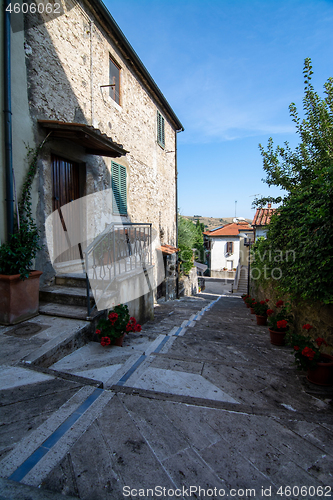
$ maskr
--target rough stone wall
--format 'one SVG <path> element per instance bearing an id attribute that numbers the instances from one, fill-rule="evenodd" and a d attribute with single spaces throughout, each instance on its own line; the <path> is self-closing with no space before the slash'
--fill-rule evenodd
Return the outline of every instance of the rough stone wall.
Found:
<path id="1" fill-rule="evenodd" d="M 333 355 L 333 304 L 328 305 L 318 302 L 312 302 L 300 300 L 298 301 L 291 301 L 287 295 L 283 296 L 276 291 L 269 281 L 266 287 L 253 281 L 251 283 L 250 295 L 260 300 L 270 299 L 270 305 L 274 305 L 278 300 L 282 300 L 291 304 L 291 313 L 293 317 L 293 322 L 292 327 L 295 332 L 307 335 L 301 326 L 308 323 L 315 327 L 308 332 L 311 338 L 315 339 L 319 336 L 325 339 L 329 345 L 323 351 L 329 354 Z"/>
<path id="2" fill-rule="evenodd" d="M 185 275 L 179 278 L 179 296 L 190 296 L 195 294 L 198 293 L 198 280 L 197 271 L 195 267 L 193 267 L 190 271 L 188 275 Z"/>
<path id="3" fill-rule="evenodd" d="M 175 126 L 134 73 L 128 63 L 84 3 L 65 3 L 65 14 L 44 24 L 38 24 L 31 18 L 26 20 L 27 24 L 25 43 L 30 113 L 34 123 L 36 143 L 40 142 L 46 133 L 37 125 L 37 119 L 59 120 L 84 123 L 92 125 L 122 145 L 129 152 L 125 157 L 114 159 L 118 163 L 127 168 L 127 191 L 128 217 L 122 217 L 123 222 L 151 222 L 155 231 L 163 236 L 162 243 L 176 245 L 175 174 Z M 51 151 L 62 149 L 66 141 L 53 140 L 40 161 L 40 188 L 37 214 L 40 226 L 52 209 L 51 195 L 52 189 L 49 177 Z M 84 160 L 86 169 L 86 194 L 110 187 L 111 158 L 87 156 Z M 121 67 L 120 106 L 109 95 L 109 89 L 100 86 L 109 84 L 109 56 Z M 165 150 L 157 144 L 157 109 L 165 117 Z M 75 156 L 75 147 L 68 159 L 82 160 L 82 154 Z"/>

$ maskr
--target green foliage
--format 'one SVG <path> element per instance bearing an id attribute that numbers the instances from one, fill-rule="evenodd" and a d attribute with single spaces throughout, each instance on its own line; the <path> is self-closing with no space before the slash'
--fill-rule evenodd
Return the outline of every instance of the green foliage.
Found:
<path id="1" fill-rule="evenodd" d="M 202 263 L 204 262 L 204 249 L 203 238 L 204 224 L 197 221 L 195 225 L 191 220 L 185 218 L 178 214 L 178 246 L 180 250 L 179 255 L 179 260 L 180 260 L 183 273 L 187 274 L 193 266 L 193 249 L 195 249 L 195 260 Z"/>
<path id="2" fill-rule="evenodd" d="M 33 181 L 36 174 L 38 156 L 41 150 L 48 138 L 48 135 L 35 150 L 28 149 L 28 157 L 30 162 L 25 181 L 23 185 L 21 197 L 18 206 L 18 214 L 16 214 L 16 225 L 14 229 L 14 233 L 9 241 L 0 246 L 0 274 L 9 275 L 20 274 L 20 279 L 27 279 L 32 268 L 33 261 L 38 251 L 42 248 L 39 244 L 39 231 L 33 219 L 31 205 L 31 190 Z"/>
<path id="3" fill-rule="evenodd" d="M 286 196 L 274 198 L 270 197 L 254 201 L 256 205 L 262 205 L 268 201 L 275 203 L 282 203 L 278 210 L 278 214 L 272 217 L 267 235 L 267 240 L 259 241 L 253 249 L 254 262 L 252 266 L 266 272 L 265 278 L 262 271 L 258 279 L 270 279 L 273 268 L 280 268 L 282 273 L 275 273 L 275 276 L 281 275 L 276 282 L 276 288 L 283 293 L 287 293 L 293 298 L 316 299 L 326 303 L 333 303 L 332 281 L 333 277 L 333 237 L 332 224 L 333 202 L 333 79 L 329 78 L 325 85 L 325 98 L 318 97 L 311 83 L 312 68 L 310 59 L 305 59 L 304 71 L 305 93 L 303 100 L 304 119 L 301 119 L 294 103 L 289 106 L 290 114 L 296 126 L 296 130 L 301 142 L 293 151 L 287 142 L 281 147 L 273 148 L 273 140 L 269 138 L 267 150 L 259 145 L 263 160 L 263 167 L 267 175 L 265 181 L 269 186 L 275 185 L 286 191 Z"/>

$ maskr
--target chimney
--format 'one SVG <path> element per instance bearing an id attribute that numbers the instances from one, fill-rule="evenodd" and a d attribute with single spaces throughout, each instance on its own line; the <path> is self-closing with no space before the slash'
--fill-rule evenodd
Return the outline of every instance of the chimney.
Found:
<path id="1" fill-rule="evenodd" d="M 267 203 L 269 204 L 267 205 L 270 210 L 271 207 L 271 203 Z"/>

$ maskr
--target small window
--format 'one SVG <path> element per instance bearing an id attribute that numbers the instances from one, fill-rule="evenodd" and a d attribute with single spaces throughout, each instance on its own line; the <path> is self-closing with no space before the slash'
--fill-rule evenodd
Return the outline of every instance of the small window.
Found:
<path id="1" fill-rule="evenodd" d="M 114 162 L 112 162 L 112 181 L 113 203 L 113 214 L 126 215 L 127 213 L 127 178 L 126 180 L 127 175 L 125 167 Z"/>
<path id="2" fill-rule="evenodd" d="M 164 118 L 158 110 L 157 112 L 157 141 L 160 146 L 164 148 L 165 146 L 165 122 Z"/>
<path id="3" fill-rule="evenodd" d="M 233 242 L 227 242 L 227 249 L 226 247 L 227 254 L 233 254 Z"/>
<path id="4" fill-rule="evenodd" d="M 109 76 L 110 92 L 110 96 L 116 103 L 120 104 L 120 69 L 112 59 L 110 57 L 109 64 Z"/>

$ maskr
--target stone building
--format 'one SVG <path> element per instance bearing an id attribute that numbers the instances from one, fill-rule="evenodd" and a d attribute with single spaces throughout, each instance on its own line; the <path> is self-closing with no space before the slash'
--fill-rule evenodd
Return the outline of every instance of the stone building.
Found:
<path id="1" fill-rule="evenodd" d="M 140 239 L 144 229 L 143 224 L 151 225 L 153 246 L 177 246 L 177 132 L 184 130 L 182 125 L 162 93 L 106 8 L 100 0 L 60 0 L 59 12 L 26 14 L 16 18 L 11 41 L 12 76 L 13 162 L 18 194 L 29 164 L 26 147 L 35 150 L 47 138 L 39 155 L 38 170 L 32 193 L 33 211 L 45 246 L 36 259 L 36 268 L 43 271 L 43 284 L 53 283 L 55 274 L 77 271 L 86 247 L 111 223 L 125 225 L 131 223 L 136 225 L 121 232 L 129 246 L 129 237 Z M 58 234 L 54 224 L 49 236 L 44 225 L 50 215 L 55 213 L 64 229 L 64 219 L 81 235 L 72 238 L 72 244 L 66 246 L 67 233 Z M 0 187 L 1 213 L 5 214 L 5 183 L 2 177 Z M 155 260 L 154 267 L 155 284 L 160 271 Z M 114 258 L 111 249 L 107 249 L 109 262 Z M 5 228 L 5 215 L 1 215 L 1 226 Z M 148 296 L 151 305 L 152 290 L 150 286 Z M 81 207 L 71 212 L 70 206 Z M 1 239 L 6 236 L 2 230 Z M 92 198 L 97 193 L 101 196 Z"/>

